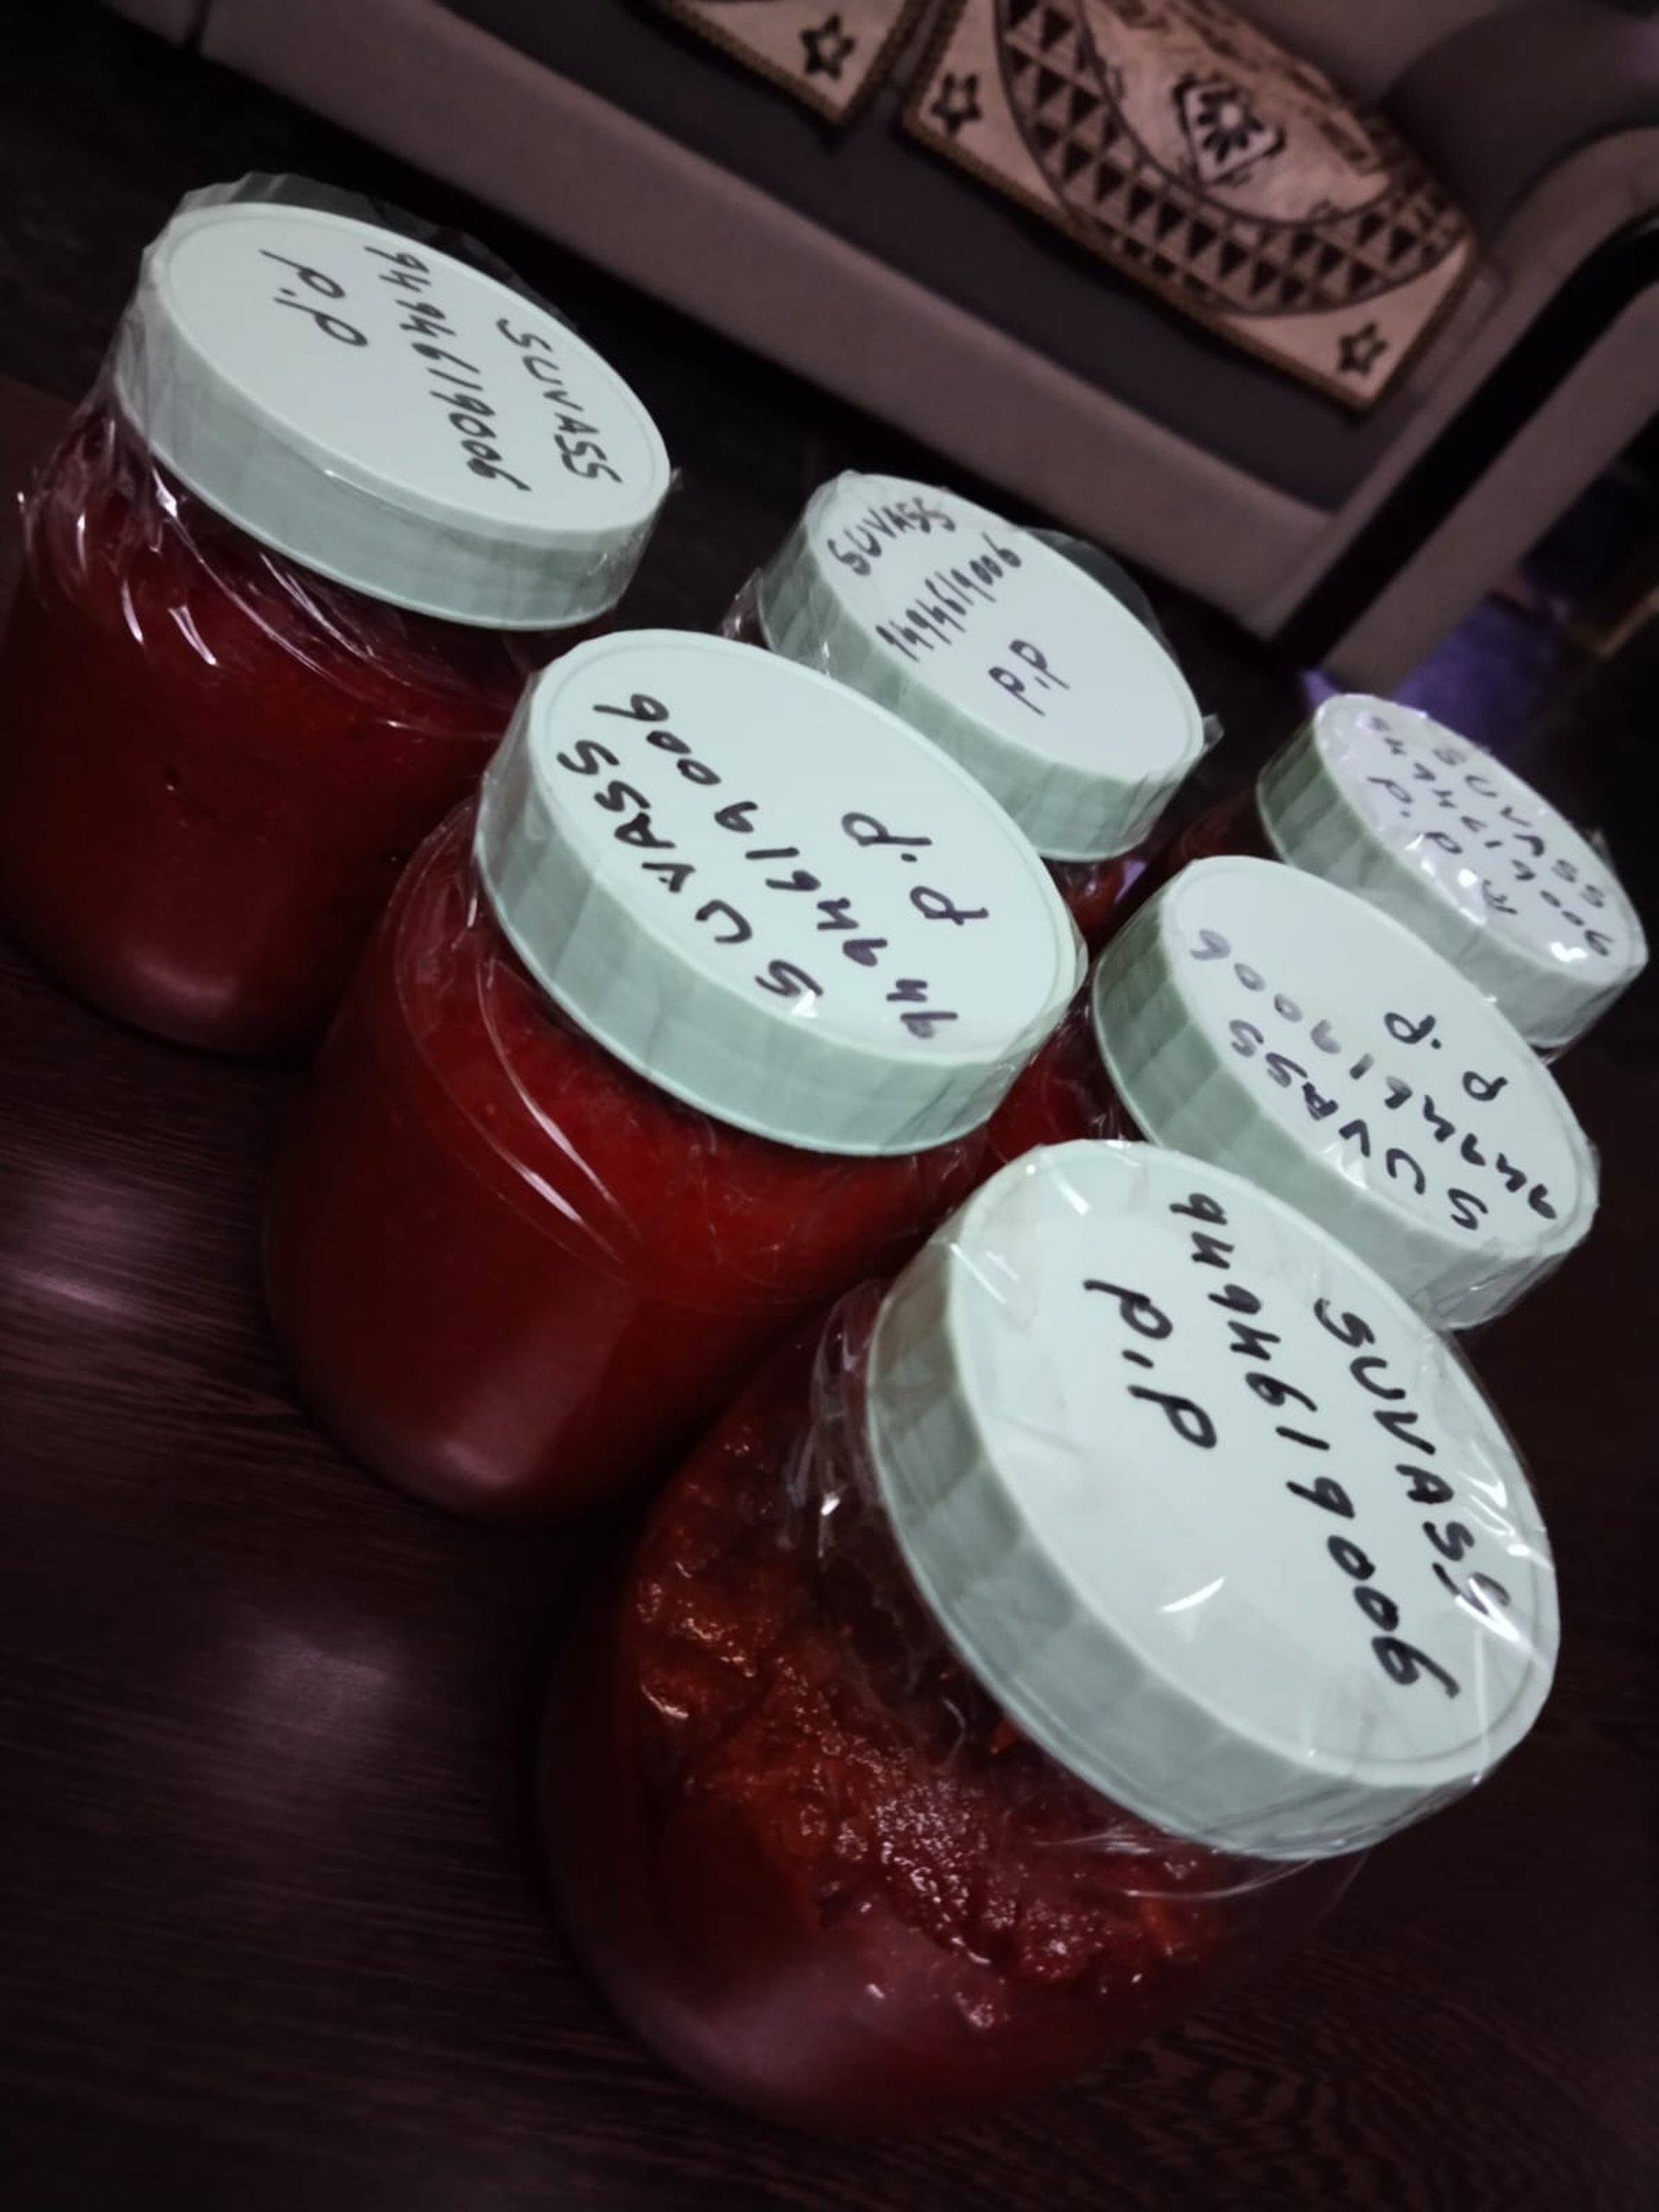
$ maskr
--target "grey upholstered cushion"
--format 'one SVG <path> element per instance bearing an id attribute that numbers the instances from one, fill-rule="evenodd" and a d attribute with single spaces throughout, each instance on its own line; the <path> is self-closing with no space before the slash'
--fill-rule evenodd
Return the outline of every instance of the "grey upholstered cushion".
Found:
<path id="1" fill-rule="evenodd" d="M 1491 15 L 1517 0 L 1232 0 L 1234 4 L 1276 39 L 1323 68 L 1352 97 L 1373 103 L 1436 45 L 1474 19 Z"/>
<path id="2" fill-rule="evenodd" d="M 1659 21 L 1641 22 L 1592 0 L 1524 0 L 1454 34 L 1406 73 L 1389 103 L 1395 122 L 1465 209 L 1483 235 L 1494 236 L 1529 190 L 1579 148 L 1626 130 L 1659 125 Z"/>
<path id="3" fill-rule="evenodd" d="M 617 0 L 448 0 L 454 12 L 734 174 L 1204 449 L 1309 504 L 1334 508 L 1393 443 L 1415 402 L 1408 388 L 1362 418 L 1234 351 L 1114 278 L 1094 257 L 903 138 L 896 124 L 899 88 L 891 85 L 851 130 L 835 135 L 791 102 L 664 22 Z"/>

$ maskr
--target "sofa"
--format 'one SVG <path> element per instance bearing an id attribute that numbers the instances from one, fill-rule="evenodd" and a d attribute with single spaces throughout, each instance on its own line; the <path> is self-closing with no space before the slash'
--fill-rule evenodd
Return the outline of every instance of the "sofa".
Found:
<path id="1" fill-rule="evenodd" d="M 1259 636 L 1351 686 L 1391 689 L 1645 425 L 1659 388 L 1659 26 L 1600 0 L 1240 0 L 1241 10 L 1386 116 L 1471 215 L 1480 248 L 1477 274 L 1394 390 L 1360 415 L 1222 343 L 907 139 L 897 126 L 905 65 L 841 135 L 636 0 L 115 0 L 122 11 L 304 103 L 911 434 L 1023 502 L 1218 606 Z"/>

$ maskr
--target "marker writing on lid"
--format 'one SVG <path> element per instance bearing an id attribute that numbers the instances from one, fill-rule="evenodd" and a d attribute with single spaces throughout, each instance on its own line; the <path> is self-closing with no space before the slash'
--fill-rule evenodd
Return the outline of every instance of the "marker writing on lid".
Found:
<path id="1" fill-rule="evenodd" d="M 1449 1699 L 1462 1694 L 1463 1683 L 1438 1657 L 1398 1633 L 1412 1604 L 1431 1603 L 1428 1592 L 1381 1587 L 1377 1564 L 1362 1541 L 1363 1497 L 1357 1495 L 1357 1462 L 1351 1442 L 1334 1453 L 1332 1422 L 1315 1393 L 1286 1374 L 1300 1339 L 1307 1367 L 1330 1360 L 1306 1332 L 1309 1320 L 1345 1354 L 1342 1368 L 1389 1470 L 1383 1478 L 1411 1505 L 1443 1509 L 1457 1499 L 1452 1482 L 1429 1463 L 1450 1457 L 1380 1344 L 1380 1332 L 1359 1313 L 1337 1311 L 1323 1295 L 1276 1315 L 1238 1270 L 1238 1236 L 1222 1203 L 1200 1189 L 1168 1205 L 1168 1214 L 1187 1224 L 1188 1254 L 1205 1307 L 1215 1310 L 1194 1341 L 1190 1314 L 1178 1321 L 1144 1289 L 1100 1276 L 1084 1279 L 1083 1289 L 1109 1300 L 1120 1325 L 1135 1342 L 1118 1346 L 1120 1357 L 1137 1371 L 1128 1395 L 1155 1409 L 1174 1437 L 1198 1452 L 1213 1452 L 1234 1425 L 1242 1392 L 1250 1423 L 1265 1422 L 1289 1455 L 1255 1435 L 1233 1439 L 1239 1470 L 1293 1465 L 1297 1453 L 1324 1455 L 1283 1478 L 1283 1490 L 1312 1511 L 1345 1525 L 1325 1535 L 1324 1554 L 1350 1587 L 1354 1605 L 1370 1630 L 1372 1657 L 1387 1679 L 1402 1689 L 1431 1681 Z M 1440 1597 L 1497 1633 L 1513 1600 L 1497 1575 L 1462 1563 L 1481 1541 L 1465 1520 L 1430 1516 L 1421 1520 L 1424 1574 Z M 1195 1357 L 1220 1388 L 1205 1404 L 1190 1391 L 1158 1387 L 1159 1348 L 1179 1344 L 1189 1367 Z M 1335 1426 L 1338 1435 L 1351 1431 L 1352 1406 Z"/>
<path id="2" fill-rule="evenodd" d="M 626 765 L 615 744 L 588 736 L 552 757 L 565 776 L 592 782 L 591 804 L 619 819 L 611 837 L 640 856 L 639 867 L 670 894 L 696 900 L 693 919 L 719 946 L 737 948 L 762 943 L 766 919 L 784 903 L 803 902 L 816 936 L 825 938 L 825 960 L 807 967 L 798 959 L 760 954 L 750 980 L 763 992 L 785 999 L 821 996 L 846 984 L 846 970 L 832 963 L 832 954 L 867 974 L 908 1035 L 924 1042 L 961 1018 L 957 1009 L 937 1003 L 929 977 L 895 971 L 908 964 L 906 950 L 870 924 L 856 894 L 835 882 L 833 847 L 827 865 L 753 798 L 722 798 L 708 814 L 708 823 L 731 842 L 728 865 L 691 858 L 668 830 L 645 785 L 669 769 L 683 782 L 713 793 L 728 789 L 726 776 L 671 727 L 672 709 L 661 699 L 635 692 L 626 704 L 597 704 L 592 712 L 631 729 L 631 740 L 615 731 L 616 744 L 632 743 L 626 774 L 605 775 Z M 883 855 L 895 868 L 918 868 L 934 842 L 927 835 L 894 828 L 873 812 L 850 809 L 839 816 L 836 834 L 860 851 Z M 961 930 L 989 919 L 990 907 L 962 901 L 932 882 L 906 880 L 905 904 L 922 923 Z"/>

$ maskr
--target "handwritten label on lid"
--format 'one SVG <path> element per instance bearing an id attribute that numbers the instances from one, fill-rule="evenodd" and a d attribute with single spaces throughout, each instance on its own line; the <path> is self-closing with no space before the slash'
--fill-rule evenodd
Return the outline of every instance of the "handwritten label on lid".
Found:
<path id="1" fill-rule="evenodd" d="M 1611 988 L 1643 954 L 1640 931 L 1622 887 L 1592 847 L 1551 807 L 1487 753 L 1412 711 L 1368 700 L 1339 701 L 1340 714 L 1323 713 L 1317 728 L 1319 748 L 1376 835 L 1421 869 L 1451 903 L 1494 931 L 1566 969 L 1582 969 L 1586 983 Z"/>
<path id="2" fill-rule="evenodd" d="M 1359 1843 L 1484 1771 L 1526 1731 L 1548 1686 L 1557 1625 L 1548 1546 L 1523 1471 L 1472 1379 L 1451 1351 L 1362 1264 L 1293 1211 L 1230 1176 L 1150 1147 L 1073 1145 L 1004 1172 L 954 1229 L 948 1315 L 956 1371 L 967 1377 L 986 1464 L 1021 1525 L 1022 1545 L 1053 1565 L 1083 1626 L 1104 1632 L 1111 1655 L 1075 1641 L 1061 1618 L 963 1575 L 963 1596 L 995 1641 L 998 1618 L 1049 1620 L 1038 1652 L 1011 1630 L 1001 1662 L 976 1641 L 972 1658 L 1014 1714 L 1104 1785 L 1136 1790 L 1135 1808 L 1178 1827 L 1281 1854 Z M 1137 1696 L 1103 1696 L 1102 1684 L 1122 1663 L 1142 1677 Z M 1255 1764 L 1231 1755 L 1242 1744 L 1281 1764 Z"/>
<path id="3" fill-rule="evenodd" d="M 1082 945 L 1040 859 L 976 781 L 905 724 L 822 675 L 731 640 L 682 632 L 632 631 L 575 648 L 531 687 L 483 782 L 474 850 L 495 915 L 534 976 L 590 1035 L 658 1088 L 731 1125 L 794 1146 L 849 1154 L 899 1154 L 944 1143 L 985 1122 L 1081 981 Z"/>
<path id="4" fill-rule="evenodd" d="M 339 216 L 264 206 L 216 211 L 165 238 L 167 304 L 180 340 L 262 408 L 305 457 L 388 497 L 531 528 L 552 505 L 572 532 L 649 519 L 666 487 L 662 445 L 639 401 L 595 353 L 559 322 L 481 273 L 397 235 Z"/>
<path id="5" fill-rule="evenodd" d="M 1161 924 L 1183 1001 L 1255 1103 L 1349 1180 L 1454 1236 L 1520 1247 L 1544 1243 L 1584 1208 L 1586 1149 L 1558 1089 L 1516 1032 L 1435 955 L 1357 900 L 1295 871 L 1255 861 L 1204 861 L 1177 878 L 1161 903 Z"/>
<path id="6" fill-rule="evenodd" d="M 968 777 L 887 718 L 785 664 L 739 648 L 712 658 L 698 639 L 627 652 L 627 678 L 654 689 L 620 689 L 607 658 L 591 659 L 559 692 L 556 714 L 538 731 L 537 764 L 594 873 L 616 887 L 650 935 L 716 980 L 787 1019 L 808 1015 L 829 1033 L 917 1051 L 1018 1034 L 1052 981 L 1053 910 L 1030 848 Z"/>
<path id="7" fill-rule="evenodd" d="M 807 524 L 819 572 L 874 649 L 1008 741 L 1048 760 L 1128 779 L 1176 774 L 1198 756 L 1203 736 L 1196 708 L 1175 664 L 1147 631 L 1101 584 L 1039 541 L 957 494 L 899 480 L 849 474 L 818 496 Z"/>

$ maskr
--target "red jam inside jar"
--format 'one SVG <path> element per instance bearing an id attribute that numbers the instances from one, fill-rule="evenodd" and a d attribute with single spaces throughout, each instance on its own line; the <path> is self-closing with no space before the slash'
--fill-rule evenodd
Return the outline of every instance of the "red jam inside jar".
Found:
<path id="1" fill-rule="evenodd" d="M 304 1048 L 323 1027 L 404 863 L 430 828 L 475 785 L 511 716 L 537 640 L 467 629 L 379 603 L 306 573 L 223 521 L 155 467 L 107 404 L 81 416 L 29 500 L 22 576 L 0 664 L 6 710 L 0 747 L 0 894 L 15 925 L 50 972 L 94 1005 L 174 1040 L 223 1051 L 275 1054 Z"/>
<path id="2" fill-rule="evenodd" d="M 1074 2079 L 1238 1980 L 1340 1893 L 1350 1867 L 1295 1873 L 1236 1904 L 1215 1893 L 1262 1872 L 1166 1834 L 1104 1800 L 1022 1736 L 958 1662 L 923 1607 L 874 1509 L 837 1480 L 828 1558 L 812 1522 L 829 1503 L 820 1470 L 801 1470 L 812 1345 L 798 1340 L 750 1389 L 667 1491 L 618 1598 L 582 1624 L 568 1658 L 568 1689 L 550 1706 L 542 1780 L 544 1821 L 568 1922 L 614 2008 L 680 2069 L 720 2094 L 777 2119 L 833 2132 L 942 2126 Z"/>
<path id="3" fill-rule="evenodd" d="M 1143 1135 L 1115 1090 L 1103 1063 L 1088 991 L 1076 999 L 1054 1033 L 1014 1082 L 991 1122 L 989 1154 L 995 1165 L 1014 1160 L 1039 1147 L 1063 1144 L 1082 1139 L 1135 1141 Z"/>
<path id="4" fill-rule="evenodd" d="M 1279 857 L 1268 844 L 1252 790 L 1248 788 L 1217 803 L 1186 825 L 1169 842 L 1155 872 L 1160 884 L 1194 861 L 1236 854 L 1270 861 Z"/>
<path id="5" fill-rule="evenodd" d="M 1236 855 L 1273 861 L 1280 857 L 1268 843 L 1252 789 L 1247 788 L 1214 803 L 1185 823 L 1159 847 L 1114 902 L 1108 925 L 1084 933 L 1091 950 L 1096 950 L 1157 892 L 1194 861 Z"/>
<path id="6" fill-rule="evenodd" d="M 954 493 L 899 479 L 846 474 L 819 488 L 771 564 L 741 594 L 727 619 L 728 632 L 823 671 L 890 708 L 978 776 L 1033 841 L 1091 950 L 1116 928 L 1147 864 L 1147 844 L 1160 814 L 1205 747 L 1204 720 L 1161 636 L 1061 541 L 1015 527 Z"/>
<path id="7" fill-rule="evenodd" d="M 482 819 L 468 807 L 435 834 L 407 871 L 326 1046 L 274 1179 L 265 1237 L 270 1309 L 303 1395 L 328 1428 L 383 1476 L 442 1506 L 506 1520 L 555 1516 L 629 1490 L 686 1445 L 799 1317 L 911 1250 L 982 1172 L 985 1121 L 1014 1069 L 1053 1021 L 1077 972 L 1071 930 L 1034 858 L 969 781 L 880 713 L 806 673 L 705 638 L 642 632 L 582 649 L 534 685 L 486 783 Z"/>
<path id="8" fill-rule="evenodd" d="M 106 381 L 73 423 L 27 505 L 22 581 L 0 660 L 0 901 L 42 965 L 92 1004 L 159 1034 L 205 1049 L 266 1055 L 303 1051 L 323 1029 L 403 865 L 423 836 L 478 783 L 532 670 L 602 626 L 632 567 L 667 477 L 659 440 L 633 397 L 561 324 L 495 281 L 367 223 L 289 206 L 231 202 L 184 210 L 152 249 Z M 522 360 L 563 364 L 612 423 L 632 486 L 613 486 L 626 527 L 569 508 L 556 430 Z M 423 347 L 473 362 L 472 410 L 439 389 Z M 512 498 L 529 518 L 518 534 L 495 510 Z M 577 575 L 584 537 L 602 587 Z"/>
<path id="9" fill-rule="evenodd" d="M 1090 951 L 1096 951 L 1122 921 L 1148 867 L 1144 847 L 1133 852 L 1100 861 L 1049 861 L 1050 873 Z"/>
<path id="10" fill-rule="evenodd" d="M 1375 1315 L 1389 1355 L 1432 1342 L 1398 1301 L 1281 1207 L 1173 1155 L 1078 1145 L 1007 1171 L 936 1239 L 887 1299 L 865 1290 L 777 1356 L 666 1489 L 620 1583 L 582 1618 L 549 1700 L 539 1778 L 546 1845 L 568 1931 L 613 2009 L 673 2065 L 720 2095 L 775 2119 L 833 2133 L 945 2126 L 1076 2078 L 1265 1965 L 1336 1901 L 1368 1843 L 1478 1777 L 1527 1726 L 1547 1687 L 1555 1630 L 1547 1552 L 1518 1472 L 1510 1586 L 1512 1705 L 1414 1708 L 1370 1649 L 1368 1617 L 1327 1574 L 1323 1523 L 1280 1482 L 1303 1471 L 1268 1433 L 1263 1465 L 1236 1433 L 1205 1461 L 1112 1355 L 1169 1332 L 1222 1334 L 1189 1265 L 1193 1225 L 1230 1235 L 1241 1283 L 1275 1291 L 1299 1350 L 1310 1338 L 1346 1392 L 1325 1419 L 1355 1446 L 1344 1461 L 1382 1573 L 1419 1604 L 1416 1624 L 1448 1677 L 1485 1641 L 1436 1590 L 1415 1508 L 1395 1499 L 1344 1346 L 1319 1328 L 1308 1300 L 1325 1291 Z M 1309 1611 L 1252 1674 L 1247 1591 L 1259 1572 L 1249 1554 L 1280 1532 L 1307 1548 Z M 1088 1413 L 1118 1398 L 1124 1421 L 1091 1424 L 1040 1370 L 996 1353 L 1011 1326 L 1069 1340 L 1072 1313 L 1078 1307 L 1100 1372 Z M 1147 1541 L 1124 1522 L 1165 1475 L 1255 1491 L 1270 1528 L 1250 1534 L 1243 1500 L 1222 1510 L 1225 1530 L 1190 1535 L 1154 1502 Z M 1046 1590 L 1046 1629 L 1065 1617 L 1063 1554 L 1080 1586 L 1071 1655 L 1037 1654 L 1017 1620 L 1001 1638 L 988 1616 Z M 1236 1381 L 1221 1345 L 1193 1343 L 1178 1361 L 1185 1404 L 1220 1432 Z M 1040 1497 L 1044 1450 L 1094 1467 L 1112 1510 L 1096 1516 Z M 1367 1742 L 1354 1708 L 1387 1737 L 1433 1741 L 1416 1790 Z M 895 1329 L 953 1339 L 944 1357 L 918 1341 L 880 1365 L 872 1339 Z M 1109 1674 L 1125 1647 L 1140 1649 L 1143 1705 Z M 1224 1555 L 1234 1575 L 1195 1623 L 1190 1610 Z M 1007 1224 L 1014 1182 L 1058 1194 Z M 1272 1709 L 1282 1742 L 1251 1746 L 1251 1722 Z M 975 1500 L 996 1497 L 995 1529 L 976 1534 Z M 1039 1465 L 1009 1440 L 1038 1420 Z M 1116 1532 L 1135 1555 L 1119 1574 L 1106 1558 Z M 1236 1731 L 1242 1756 L 1225 1782 L 1212 1778 Z M 1058 1206 L 1094 1233 L 1083 1254 Z M 1099 1783 L 1109 1768 L 1138 1807 Z M 1481 1408 L 1471 1433 L 1501 1435 Z"/>

